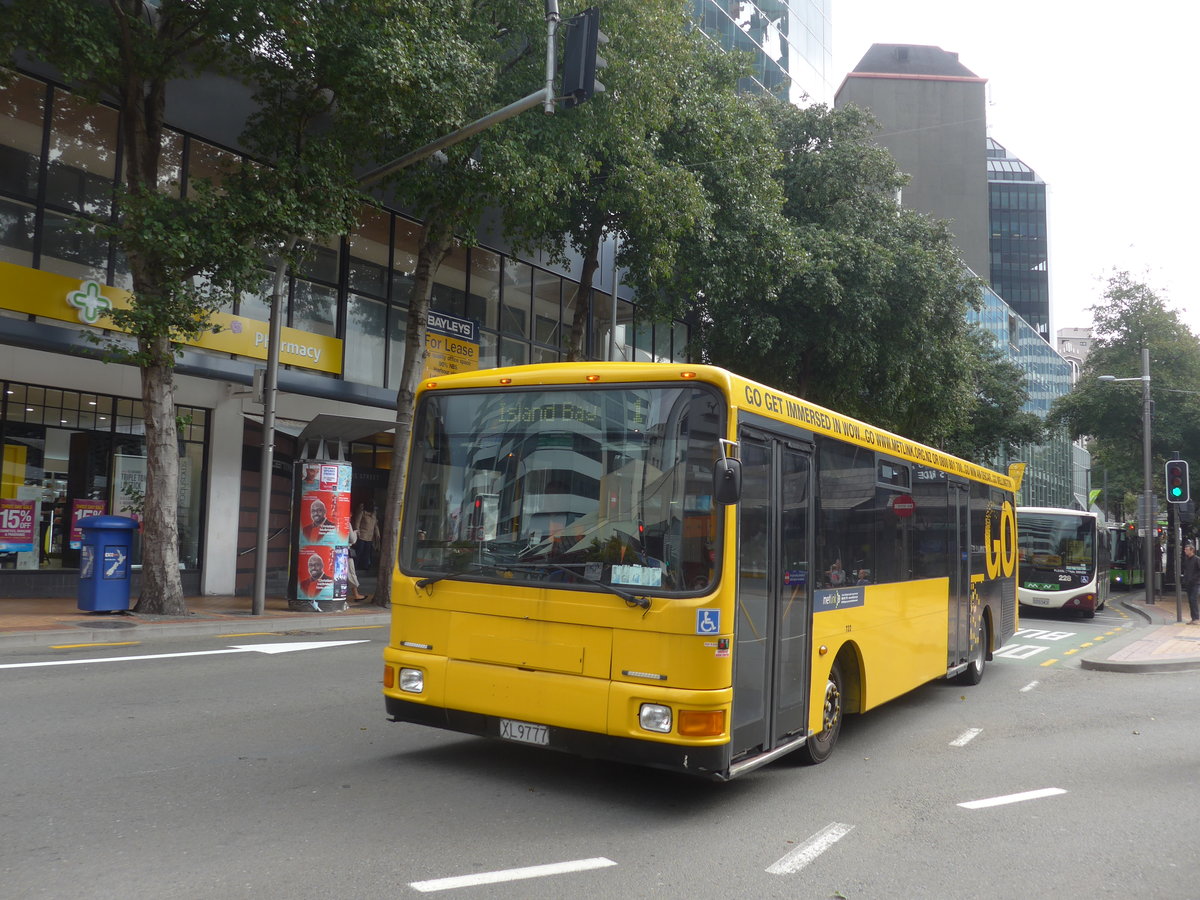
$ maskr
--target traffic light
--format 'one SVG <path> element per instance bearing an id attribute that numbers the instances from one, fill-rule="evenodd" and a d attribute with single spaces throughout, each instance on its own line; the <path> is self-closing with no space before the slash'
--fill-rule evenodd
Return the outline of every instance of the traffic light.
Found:
<path id="1" fill-rule="evenodd" d="M 598 53 L 598 45 L 607 43 L 608 39 L 600 30 L 600 16 L 598 7 L 592 7 L 565 21 L 568 29 L 562 68 L 562 92 L 565 106 L 569 108 L 579 105 L 591 97 L 594 93 L 605 91 L 604 85 L 596 79 L 596 69 L 605 67 L 607 63 Z"/>
<path id="2" fill-rule="evenodd" d="M 1189 467 L 1187 462 L 1183 460 L 1170 460 L 1166 462 L 1165 475 L 1166 490 L 1168 502 L 1180 504 L 1190 501 L 1190 486 Z"/>

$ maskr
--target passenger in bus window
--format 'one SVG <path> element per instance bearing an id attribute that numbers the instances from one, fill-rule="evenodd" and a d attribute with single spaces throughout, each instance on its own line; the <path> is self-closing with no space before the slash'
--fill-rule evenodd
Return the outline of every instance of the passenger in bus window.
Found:
<path id="1" fill-rule="evenodd" d="M 870 584 L 870 569 L 862 568 L 857 571 L 856 585 L 861 585 Z"/>
<path id="2" fill-rule="evenodd" d="M 826 574 L 828 582 L 831 586 L 839 586 L 845 584 L 847 579 L 847 574 L 843 568 L 840 557 L 836 557 Z"/>

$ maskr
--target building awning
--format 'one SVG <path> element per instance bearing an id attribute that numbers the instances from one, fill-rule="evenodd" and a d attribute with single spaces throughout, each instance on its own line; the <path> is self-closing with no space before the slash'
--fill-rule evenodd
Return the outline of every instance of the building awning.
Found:
<path id="1" fill-rule="evenodd" d="M 328 444 L 340 442 L 348 444 L 378 433 L 394 431 L 396 424 L 394 419 L 390 420 L 369 419 L 354 417 L 322 414 L 315 417 L 299 434 L 299 442 L 309 442 L 324 441 Z"/>

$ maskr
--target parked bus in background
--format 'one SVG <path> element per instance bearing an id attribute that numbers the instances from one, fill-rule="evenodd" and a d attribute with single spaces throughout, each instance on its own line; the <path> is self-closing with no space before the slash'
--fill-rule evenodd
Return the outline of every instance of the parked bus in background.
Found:
<path id="1" fill-rule="evenodd" d="M 1109 549 L 1109 580 L 1111 589 L 1122 590 L 1143 586 L 1145 582 L 1145 571 L 1142 563 L 1143 549 L 1143 541 L 1136 531 L 1136 526 L 1131 523 L 1108 525 L 1107 530 Z"/>
<path id="2" fill-rule="evenodd" d="M 991 654 L 1013 635 L 1017 618 L 1015 493 L 1024 467 L 999 474 L 710 366 L 588 362 L 502 368 L 427 379 L 419 385 L 383 681 L 387 713 L 396 720 L 726 780 L 793 751 L 815 764 L 830 756 L 846 713 L 862 713 L 936 678 L 978 683 Z"/>
<path id="3" fill-rule="evenodd" d="M 1089 618 L 1105 606 L 1109 590 L 1107 530 L 1097 513 L 1066 509 L 1035 507 L 1021 507 L 1017 509 L 1019 568 L 1019 601 L 1022 605 L 1042 609 L 1052 608 L 1078 612 Z"/>

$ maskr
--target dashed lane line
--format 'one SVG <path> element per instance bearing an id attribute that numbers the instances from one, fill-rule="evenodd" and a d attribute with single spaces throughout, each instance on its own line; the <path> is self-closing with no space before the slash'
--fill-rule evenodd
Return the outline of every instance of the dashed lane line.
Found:
<path id="1" fill-rule="evenodd" d="M 604 857 L 594 858 L 480 873 L 414 882 L 408 886 L 420 892 L 433 892 L 468 887 L 509 882 L 591 870 L 617 865 L 617 863 Z"/>
<path id="2" fill-rule="evenodd" d="M 1067 793 L 1066 789 L 1054 788 L 1040 789 L 990 798 L 964 802 L 956 805 L 968 809 L 979 809 L 1043 798 Z"/>
<path id="3" fill-rule="evenodd" d="M 963 747 L 981 733 L 983 729 L 977 728 L 970 728 L 954 740 L 950 742 L 950 746 L 955 747 Z"/>
<path id="4" fill-rule="evenodd" d="M 765 870 L 770 874 L 793 874 L 801 870 L 851 831 L 854 826 L 835 822 L 818 832 Z"/>

